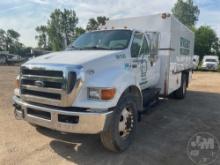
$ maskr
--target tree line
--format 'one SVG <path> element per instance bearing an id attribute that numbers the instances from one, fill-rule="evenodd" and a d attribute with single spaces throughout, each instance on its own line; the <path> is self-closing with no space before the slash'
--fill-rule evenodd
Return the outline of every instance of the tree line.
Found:
<path id="1" fill-rule="evenodd" d="M 204 55 L 218 55 L 220 58 L 220 41 L 216 33 L 210 26 L 204 25 L 197 28 L 195 27 L 196 23 L 199 19 L 200 10 L 199 10 L 198 6 L 194 5 L 193 0 L 185 0 L 187 1 L 182 0 L 178 0 L 172 9 L 172 14 L 195 33 L 195 43 L 194 52 L 195 54 L 200 56 L 201 60 Z"/>
<path id="2" fill-rule="evenodd" d="M 105 23 L 109 18 L 108 18 L 104 16 L 99 16 L 95 18 L 90 18 L 87 24 L 86 29 L 77 26 L 79 20 L 74 10 L 70 10 L 64 9 L 63 11 L 59 9 L 55 9 L 50 15 L 50 17 L 48 20 L 46 25 L 41 25 L 36 27 L 35 29 L 37 33 L 38 34 L 34 37 L 37 41 L 37 48 L 44 50 L 55 51 L 59 51 L 64 49 L 80 35 L 86 32 L 87 31 L 96 30 L 100 25 L 104 25 Z M 14 30 L 12 29 L 4 30 L 0 28 L 0 51 L 7 51 L 10 53 L 19 54 L 17 55 L 25 56 L 30 55 L 32 47 L 25 47 L 25 45 L 20 42 L 19 43 L 20 34 Z"/>
<path id="3" fill-rule="evenodd" d="M 64 12 L 59 9 L 55 9 L 55 11 L 51 13 L 50 17 L 46 25 L 42 25 L 37 27 L 36 30 L 38 34 L 36 38 L 38 42 L 38 47 L 43 49 L 57 51 L 62 50 L 68 46 L 72 41 L 87 30 L 93 30 L 97 29 L 100 25 L 104 25 L 106 20 L 108 20 L 108 18 L 104 16 L 100 16 L 95 19 L 96 18 L 90 18 L 87 25 L 86 29 L 77 26 L 79 20 L 74 10 L 70 10 L 64 9 Z"/>
<path id="4" fill-rule="evenodd" d="M 85 31 L 96 30 L 100 25 L 104 25 L 109 18 L 103 16 L 99 16 L 95 18 L 90 18 L 85 29 L 81 27 L 77 26 L 79 19 L 76 14 L 74 10 L 68 9 L 61 10 L 56 8 L 51 14 L 46 24 L 44 25 L 37 26 L 35 30 L 36 30 L 37 34 L 35 38 L 38 44 L 38 48 L 45 50 L 58 51 L 63 50 L 81 34 L 85 33 Z M 212 54 L 220 56 L 220 41 L 215 31 L 209 26 L 204 25 L 196 28 L 196 24 L 199 19 L 200 11 L 198 7 L 193 2 L 193 0 L 177 0 L 177 1 L 172 9 L 172 13 L 184 24 L 193 31 L 195 32 L 195 54 L 199 55 L 201 58 L 205 55 Z M 12 29 L 6 30 L 0 29 L 0 51 L 9 51 L 10 53 L 14 53 L 22 55 L 27 54 L 31 48 L 25 46 L 21 43 L 19 41 L 20 34 Z"/>
<path id="5" fill-rule="evenodd" d="M 19 40 L 20 34 L 14 30 L 12 29 L 10 29 L 6 30 L 6 31 L 0 28 L 0 51 L 6 51 L 10 53 L 15 53 L 21 55 L 21 56 L 30 52 L 31 48 L 29 47 L 25 47 L 24 44 L 20 43 Z"/>

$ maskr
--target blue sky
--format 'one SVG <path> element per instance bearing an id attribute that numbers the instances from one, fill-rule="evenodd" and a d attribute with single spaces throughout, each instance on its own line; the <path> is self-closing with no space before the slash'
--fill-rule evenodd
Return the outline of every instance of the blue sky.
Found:
<path id="1" fill-rule="evenodd" d="M 11 0 L 5 1 L 1 0 L 0 3 L 0 28 L 7 29 L 11 28 L 19 32 L 21 35 L 20 41 L 24 43 L 27 46 L 36 46 L 36 42 L 35 37 L 36 33 L 34 28 L 39 25 L 46 24 L 50 14 L 56 7 L 61 9 L 65 8 L 74 9 L 79 19 L 79 23 L 78 26 L 85 27 L 89 18 L 98 16 L 103 15 L 113 19 L 125 17 L 138 16 L 147 15 L 157 13 L 165 12 L 169 12 L 173 6 L 177 0 L 123 0 L 68 0 Z M 197 26 L 204 25 L 210 25 L 217 33 L 220 37 L 220 0 L 194 0 L 195 4 L 199 6 L 201 12 Z"/>

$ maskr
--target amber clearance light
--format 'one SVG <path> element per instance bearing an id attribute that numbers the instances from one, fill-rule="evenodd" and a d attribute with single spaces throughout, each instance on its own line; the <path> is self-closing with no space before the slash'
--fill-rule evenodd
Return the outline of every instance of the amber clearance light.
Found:
<path id="1" fill-rule="evenodd" d="M 116 93 L 116 89 L 115 88 L 112 88 L 108 89 L 102 89 L 101 92 L 101 99 L 104 100 L 109 100 L 113 99 Z"/>
<path id="2" fill-rule="evenodd" d="M 15 88 L 20 88 L 20 77 L 18 75 L 16 78 L 15 84 Z"/>

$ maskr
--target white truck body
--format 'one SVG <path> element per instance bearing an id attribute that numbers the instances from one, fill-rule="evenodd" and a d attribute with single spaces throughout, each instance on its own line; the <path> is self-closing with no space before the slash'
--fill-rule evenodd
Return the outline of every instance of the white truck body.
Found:
<path id="1" fill-rule="evenodd" d="M 137 17 L 124 19 L 112 20 L 108 21 L 105 26 L 101 27 L 105 29 L 107 26 L 107 29 L 116 28 L 114 29 L 121 28 L 136 29 L 145 32 L 160 32 L 159 47 L 159 51 L 158 53 L 161 63 L 158 65 L 157 70 L 160 66 L 160 78 L 158 82 L 157 87 L 161 89 L 161 94 L 165 96 L 169 95 L 171 93 L 180 87 L 180 81 L 176 82 L 181 79 L 181 71 L 186 70 L 193 68 L 194 41 L 194 33 L 180 22 L 172 15 L 167 14 L 165 19 L 162 18 L 161 14 L 154 15 L 140 17 Z"/>
<path id="2" fill-rule="evenodd" d="M 144 101 L 150 101 L 149 96 L 150 91 L 159 91 L 160 95 L 167 96 L 172 93 L 177 91 L 182 93 L 182 98 L 185 93 L 185 89 L 191 78 L 191 71 L 193 67 L 192 61 L 194 44 L 194 34 L 170 14 L 159 14 L 149 16 L 108 21 L 105 26 L 101 27 L 102 30 L 86 33 L 81 37 L 100 34 L 104 35 L 113 33 L 118 35 L 127 33 L 131 34 L 127 43 L 127 46 L 119 50 L 117 48 L 123 45 L 126 40 L 113 36 L 114 40 L 109 43 L 111 49 L 105 50 L 95 50 L 100 48 L 96 46 L 92 50 L 82 49 L 61 51 L 34 58 L 21 66 L 21 73 L 17 80 L 19 84 L 15 91 L 15 96 L 13 97 L 16 117 L 27 121 L 34 124 L 66 132 L 81 133 L 101 133 L 106 131 L 112 124 L 116 111 L 121 104 L 121 99 L 125 97 L 125 94 L 131 94 L 134 98 L 138 113 L 144 110 L 143 105 Z M 130 112 L 123 111 L 123 117 L 129 116 Z M 119 123 L 119 129 L 125 129 L 126 126 Z M 77 39 L 72 49 L 76 49 Z M 98 40 L 97 44 L 103 41 Z M 83 43 L 88 41 L 86 39 Z M 115 49 L 111 50 L 113 46 Z"/>

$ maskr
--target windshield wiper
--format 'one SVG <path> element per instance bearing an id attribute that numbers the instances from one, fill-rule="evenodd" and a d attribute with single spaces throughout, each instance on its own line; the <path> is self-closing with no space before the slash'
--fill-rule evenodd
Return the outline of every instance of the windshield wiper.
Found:
<path id="1" fill-rule="evenodd" d="M 65 49 L 68 50 L 80 50 L 82 49 L 73 45 L 70 46 Z"/>
<path id="2" fill-rule="evenodd" d="M 81 49 L 90 49 L 103 50 L 112 50 L 109 48 L 102 47 L 96 46 L 92 46 L 90 47 L 84 47 Z"/>

